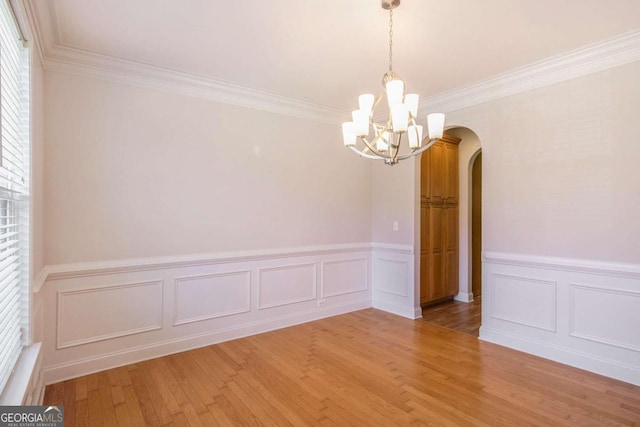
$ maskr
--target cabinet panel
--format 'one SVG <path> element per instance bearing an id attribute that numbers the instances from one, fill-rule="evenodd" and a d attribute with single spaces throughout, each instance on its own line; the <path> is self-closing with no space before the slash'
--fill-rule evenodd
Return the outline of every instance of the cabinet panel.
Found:
<path id="1" fill-rule="evenodd" d="M 432 301 L 445 297 L 445 289 L 444 264 L 443 262 L 444 258 L 442 252 L 434 252 L 428 259 L 430 266 L 429 265 L 430 273 L 429 278 L 430 282 L 429 291 L 429 300 Z"/>
<path id="2" fill-rule="evenodd" d="M 459 185 L 458 178 L 459 174 L 458 169 L 458 146 L 454 144 L 445 144 L 445 169 L 444 173 L 445 177 L 445 197 L 447 203 L 458 203 L 458 189 Z"/>
<path id="3" fill-rule="evenodd" d="M 429 242 L 431 252 L 436 252 L 434 251 L 442 252 L 444 243 L 444 228 L 443 214 L 444 209 L 440 206 L 434 206 L 432 205 L 429 210 L 429 219 L 428 232 L 430 237 Z"/>
<path id="4" fill-rule="evenodd" d="M 430 173 L 429 173 L 431 166 L 430 167 L 431 159 L 431 149 L 430 149 L 421 154 L 421 169 L 420 186 L 421 190 L 420 192 L 421 198 L 421 202 L 426 203 L 428 200 L 430 189 Z"/>
<path id="5" fill-rule="evenodd" d="M 420 270 L 420 284 L 421 282 L 420 291 L 420 303 L 423 304 L 429 301 L 428 287 L 425 285 L 430 282 L 430 274 L 431 274 L 429 266 L 430 265 L 429 258 L 429 254 L 421 254 L 420 261 L 421 265 Z"/>
<path id="6" fill-rule="evenodd" d="M 424 204 L 421 206 L 421 210 L 420 225 L 421 229 L 420 238 L 420 247 L 421 255 L 427 255 L 430 245 L 429 241 L 430 239 L 429 214 L 429 205 Z"/>
<path id="7" fill-rule="evenodd" d="M 428 198 L 430 202 L 434 203 L 440 202 L 444 199 L 445 193 L 445 180 L 443 179 L 445 168 L 445 153 L 444 144 L 441 142 L 437 142 L 427 151 L 431 151 L 430 156 L 430 161 L 428 175 L 430 176 Z"/>
<path id="8" fill-rule="evenodd" d="M 457 204 L 453 206 L 447 206 L 443 211 L 444 243 L 447 250 L 457 250 L 458 244 L 458 209 Z"/>

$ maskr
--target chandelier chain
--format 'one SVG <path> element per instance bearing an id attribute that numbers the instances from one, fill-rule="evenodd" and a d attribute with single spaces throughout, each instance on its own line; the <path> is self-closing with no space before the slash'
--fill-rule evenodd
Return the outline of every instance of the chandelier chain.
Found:
<path id="1" fill-rule="evenodd" d="M 389 72 L 393 71 L 392 70 L 392 52 L 393 46 L 392 42 L 393 34 L 393 9 L 389 9 L 390 14 L 389 15 Z"/>

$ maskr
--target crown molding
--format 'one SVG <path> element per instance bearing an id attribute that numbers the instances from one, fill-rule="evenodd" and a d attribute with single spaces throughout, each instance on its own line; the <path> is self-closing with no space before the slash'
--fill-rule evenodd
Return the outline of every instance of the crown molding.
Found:
<path id="1" fill-rule="evenodd" d="M 105 55 L 65 46 L 61 36 L 55 2 L 27 0 L 24 9 L 33 32 L 34 42 L 39 53 L 42 65 L 45 70 L 95 78 L 150 89 L 170 92 L 214 101 L 313 121 L 336 126 L 349 116 L 349 112 L 283 96 L 225 81 Z M 37 8 L 42 8 L 39 14 Z"/>
<path id="2" fill-rule="evenodd" d="M 524 92 L 529 91 L 630 63 L 640 61 L 640 30 L 635 30 L 607 40 L 600 42 L 517 69 L 478 83 L 449 91 L 427 98 L 420 103 L 420 119 L 426 119 L 427 112 L 437 111 L 446 113 Z"/>
<path id="3" fill-rule="evenodd" d="M 26 0 L 24 8 L 42 64 L 46 70 L 96 78 L 139 87 L 176 93 L 313 121 L 338 126 L 350 112 L 290 98 L 220 80 L 77 49 L 64 45 L 58 21 L 55 1 Z M 579 77 L 640 60 L 640 29 L 520 68 L 481 82 L 442 93 L 425 99 L 420 104 L 419 119 L 426 119 L 426 112 L 438 111 L 447 113 Z"/>
<path id="4" fill-rule="evenodd" d="M 43 66 L 46 70 L 91 77 L 144 88 L 170 92 L 214 101 L 313 121 L 336 126 L 348 116 L 348 112 L 286 97 L 224 81 L 126 60 L 54 44 L 44 55 Z"/>

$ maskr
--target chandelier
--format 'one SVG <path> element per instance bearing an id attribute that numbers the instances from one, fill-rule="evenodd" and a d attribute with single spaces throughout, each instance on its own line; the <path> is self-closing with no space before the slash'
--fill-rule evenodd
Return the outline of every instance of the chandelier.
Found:
<path id="1" fill-rule="evenodd" d="M 393 9 L 399 6 L 401 0 L 381 0 L 382 8 L 389 11 L 389 70 L 383 75 L 382 83 L 384 90 L 376 97 L 371 94 L 364 94 L 359 96 L 359 109 L 352 112 L 352 122 L 342 123 L 343 140 L 345 146 L 364 158 L 384 160 L 386 164 L 393 165 L 404 159 L 418 155 L 430 147 L 443 136 L 444 122 L 444 114 L 436 113 L 427 115 L 428 133 L 428 140 L 423 142 L 423 126 L 416 124 L 419 97 L 417 93 L 404 94 L 404 83 L 392 69 L 393 35 Z M 376 108 L 386 94 L 388 113 L 385 121 L 376 121 L 379 115 L 374 112 Z M 408 149 L 401 146 L 404 133 L 408 142 Z M 362 143 L 357 145 L 358 140 Z"/>

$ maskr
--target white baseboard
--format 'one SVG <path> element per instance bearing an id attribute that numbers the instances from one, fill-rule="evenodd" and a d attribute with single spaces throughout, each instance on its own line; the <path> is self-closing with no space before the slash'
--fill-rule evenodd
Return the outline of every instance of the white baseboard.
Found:
<path id="1" fill-rule="evenodd" d="M 494 330 L 481 326 L 478 339 L 507 347 L 561 363 L 640 386 L 640 369 L 637 367 L 585 353 L 579 352 L 573 349 L 557 346 L 549 343 L 507 333 L 503 331 Z"/>
<path id="2" fill-rule="evenodd" d="M 422 317 L 422 313 L 420 309 L 414 309 L 400 305 L 394 304 L 388 301 L 378 299 L 374 299 L 372 303 L 373 308 L 381 310 L 404 317 L 410 319 L 417 319 Z"/>
<path id="3" fill-rule="evenodd" d="M 469 303 L 474 301 L 474 298 L 472 293 L 463 293 L 461 292 L 454 296 L 454 300 L 462 302 Z"/>

